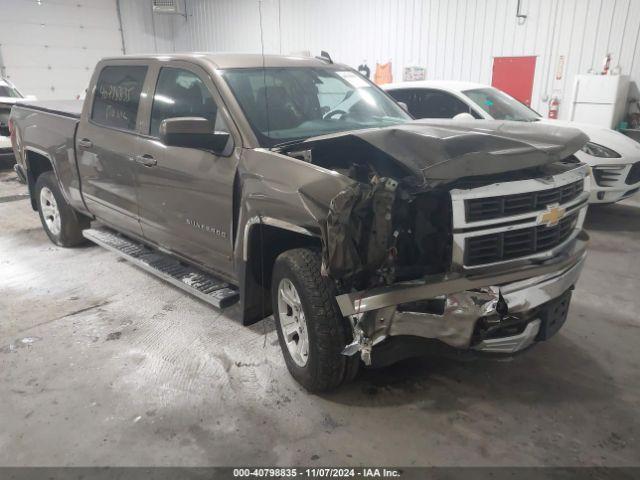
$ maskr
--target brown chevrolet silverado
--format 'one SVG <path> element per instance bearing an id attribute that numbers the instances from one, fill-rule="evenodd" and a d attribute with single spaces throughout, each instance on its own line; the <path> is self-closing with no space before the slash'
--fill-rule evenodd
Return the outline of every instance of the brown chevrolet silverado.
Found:
<path id="1" fill-rule="evenodd" d="M 311 391 L 329 390 L 353 378 L 361 364 L 382 365 L 423 352 L 431 343 L 468 351 L 510 354 L 553 336 L 566 320 L 572 290 L 584 264 L 587 235 L 582 229 L 589 195 L 589 170 L 572 155 L 589 140 L 578 130 L 543 125 L 490 121 L 415 121 L 382 90 L 348 67 L 324 58 L 212 54 L 108 58 L 97 64 L 85 102 L 35 102 L 13 107 L 10 119 L 12 143 L 17 160 L 16 171 L 28 183 L 33 209 L 38 211 L 47 236 L 58 246 L 73 247 L 88 239 L 123 256 L 140 267 L 218 307 L 225 308 L 238 302 L 245 325 L 273 314 L 286 365 L 294 378 Z"/>

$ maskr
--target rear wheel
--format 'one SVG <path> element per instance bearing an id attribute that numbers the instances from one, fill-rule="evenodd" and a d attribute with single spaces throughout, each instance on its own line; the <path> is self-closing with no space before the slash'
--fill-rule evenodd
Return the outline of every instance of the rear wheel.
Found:
<path id="1" fill-rule="evenodd" d="M 54 173 L 50 171 L 41 174 L 36 181 L 35 192 L 40 218 L 45 231 L 52 242 L 63 247 L 73 247 L 84 242 L 82 230 L 89 227 L 90 219 L 74 211 L 66 202 L 58 186 Z"/>
<path id="2" fill-rule="evenodd" d="M 347 321 L 341 316 L 335 300 L 335 289 L 331 281 L 320 274 L 321 255 L 317 250 L 300 248 L 285 252 L 276 259 L 272 282 L 272 302 L 279 340 L 287 368 L 293 377 L 308 390 L 317 392 L 330 390 L 353 379 L 358 371 L 359 357 L 348 357 L 341 354 L 342 350 L 351 340 L 351 329 Z"/>

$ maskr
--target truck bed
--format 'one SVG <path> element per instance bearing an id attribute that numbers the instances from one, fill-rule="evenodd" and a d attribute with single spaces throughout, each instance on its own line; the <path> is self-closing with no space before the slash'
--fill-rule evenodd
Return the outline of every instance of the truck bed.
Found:
<path id="1" fill-rule="evenodd" d="M 50 100 L 46 101 L 24 101 L 19 103 L 19 106 L 22 107 L 74 118 L 79 119 L 82 111 L 83 104 L 83 100 Z"/>
<path id="2" fill-rule="evenodd" d="M 53 166 L 61 187 L 61 192 L 69 204 L 78 211 L 85 213 L 86 209 L 80 191 L 80 180 L 77 169 L 75 153 L 75 134 L 80 118 L 82 101 L 36 101 L 26 102 L 14 105 L 11 110 L 11 118 L 21 134 L 23 150 L 21 154 L 16 159 L 26 172 L 28 168 L 27 161 L 40 162 L 48 162 Z M 36 208 L 36 202 L 32 197 L 32 206 Z"/>

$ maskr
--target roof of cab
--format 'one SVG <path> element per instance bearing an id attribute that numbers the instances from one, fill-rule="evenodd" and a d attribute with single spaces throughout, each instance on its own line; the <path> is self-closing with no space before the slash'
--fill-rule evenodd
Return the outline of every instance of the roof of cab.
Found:
<path id="1" fill-rule="evenodd" d="M 119 60 L 139 60 L 151 59 L 161 61 L 168 61 L 177 60 L 203 62 L 208 63 L 214 68 L 224 69 L 231 68 L 285 67 L 293 67 L 297 66 L 306 67 L 326 67 L 334 65 L 343 67 L 343 66 L 329 63 L 328 61 L 312 57 L 300 56 L 270 55 L 239 53 L 194 52 L 192 53 L 158 54 L 140 55 L 128 55 L 116 57 L 110 57 L 102 60 L 113 62 Z"/>

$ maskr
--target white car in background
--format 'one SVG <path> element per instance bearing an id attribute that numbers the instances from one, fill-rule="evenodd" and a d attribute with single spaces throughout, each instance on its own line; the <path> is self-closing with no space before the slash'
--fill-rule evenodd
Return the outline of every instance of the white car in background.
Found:
<path id="1" fill-rule="evenodd" d="M 14 158 L 10 138 L 7 136 L 0 136 L 0 169 L 4 167 L 10 166 L 13 162 Z"/>
<path id="2" fill-rule="evenodd" d="M 10 112 L 13 105 L 24 100 L 35 100 L 35 96 L 24 96 L 19 91 L 9 80 L 0 77 L 0 165 L 9 161 L 13 161 L 13 152 L 10 137 L 8 121 Z"/>
<path id="3" fill-rule="evenodd" d="M 507 94 L 495 88 L 477 83 L 450 81 L 415 81 L 383 85 L 382 88 L 398 101 L 406 104 L 410 113 L 416 118 L 451 118 L 463 113 L 468 114 L 478 119 L 487 119 L 550 123 L 581 129 L 591 140 L 575 156 L 592 168 L 594 179 L 589 203 L 612 203 L 631 196 L 640 190 L 640 143 L 614 130 L 592 125 L 544 118 L 531 109 Z"/>

